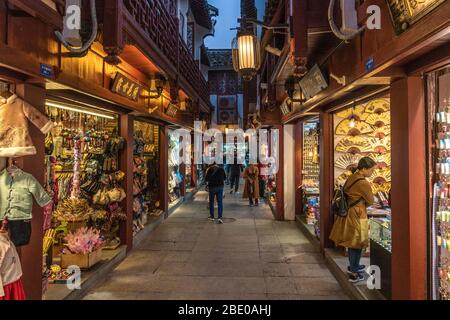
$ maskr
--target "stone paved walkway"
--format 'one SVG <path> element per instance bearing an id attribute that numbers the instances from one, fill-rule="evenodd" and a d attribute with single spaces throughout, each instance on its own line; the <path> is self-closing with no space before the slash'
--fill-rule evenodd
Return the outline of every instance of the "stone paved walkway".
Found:
<path id="1" fill-rule="evenodd" d="M 226 299 L 348 299 L 337 282 L 328 269 L 318 251 L 300 231 L 294 222 L 282 222 L 274 221 L 269 207 L 265 204 L 252 208 L 239 196 L 226 195 L 224 216 L 228 218 L 223 225 L 215 224 L 207 220 L 206 192 L 198 192 L 194 200 L 185 204 L 164 222 L 136 249 L 115 270 L 104 283 L 87 295 L 84 299 L 211 299 L 215 300 Z"/>

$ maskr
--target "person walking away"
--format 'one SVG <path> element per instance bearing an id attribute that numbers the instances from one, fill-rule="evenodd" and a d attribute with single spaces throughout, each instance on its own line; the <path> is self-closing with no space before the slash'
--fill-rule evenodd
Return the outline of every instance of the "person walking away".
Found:
<path id="1" fill-rule="evenodd" d="M 253 164 L 251 164 L 245 169 L 244 174 L 244 179 L 246 180 L 244 190 L 243 199 L 248 198 L 250 206 L 254 206 L 252 205 L 258 206 L 259 190 L 259 178 L 258 180 L 259 171 L 257 166 Z"/>
<path id="2" fill-rule="evenodd" d="M 218 223 L 223 224 L 222 216 L 223 218 L 223 202 L 224 188 L 225 172 L 223 168 L 214 163 L 211 167 L 207 170 L 205 179 L 208 183 L 209 201 L 209 207 L 210 215 L 209 220 L 213 221 L 215 220 L 214 207 L 214 202 L 216 198 L 218 205 Z"/>
<path id="3" fill-rule="evenodd" d="M 258 163 L 259 177 L 258 175 L 259 183 L 259 196 L 261 199 L 265 199 L 266 179 L 267 181 L 268 173 L 268 166 L 261 163 Z"/>
<path id="4" fill-rule="evenodd" d="M 240 181 L 240 176 L 243 171 L 243 167 L 242 164 L 237 164 L 235 160 L 235 163 L 231 164 L 230 165 L 230 187 L 231 189 L 230 194 L 233 194 L 233 192 L 237 193 L 239 189 Z"/>
<path id="5" fill-rule="evenodd" d="M 338 246 L 346 247 L 348 251 L 349 265 L 348 269 L 349 275 L 349 281 L 355 283 L 364 280 L 363 272 L 366 266 L 360 265 L 360 261 L 363 250 L 368 246 L 368 226 L 367 207 L 371 206 L 374 201 L 374 197 L 370 183 L 365 179 L 371 176 L 376 166 L 376 162 L 372 159 L 368 157 L 363 157 L 359 162 L 357 168 L 347 180 L 344 186 L 344 193 L 346 196 L 348 207 L 348 214 L 344 217 L 335 215 L 335 221 L 330 234 L 330 238 Z"/>

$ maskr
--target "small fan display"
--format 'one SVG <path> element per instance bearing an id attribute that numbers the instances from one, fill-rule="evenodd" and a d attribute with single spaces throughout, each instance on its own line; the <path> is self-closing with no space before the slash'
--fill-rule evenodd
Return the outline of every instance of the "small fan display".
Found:
<path id="1" fill-rule="evenodd" d="M 335 167 L 336 167 L 343 170 L 350 170 L 357 167 L 359 161 L 362 157 L 362 155 L 358 154 L 345 154 L 341 156 L 335 161 Z"/>
<path id="2" fill-rule="evenodd" d="M 381 154 L 377 153 L 373 153 L 369 155 L 369 156 L 377 162 L 379 168 L 390 167 L 391 165 L 391 154 L 389 153 Z"/>
<path id="3" fill-rule="evenodd" d="M 352 172 L 350 171 L 346 171 L 344 172 L 338 176 L 339 177 L 335 179 L 336 186 L 343 186 L 349 177 L 351 176 Z"/>
<path id="4" fill-rule="evenodd" d="M 337 154 L 335 158 L 335 181 L 336 185 L 343 185 L 347 179 L 351 174 L 351 170 L 355 168 L 362 157 L 368 156 L 375 160 L 377 165 L 372 176 L 367 180 L 371 182 L 372 188 L 374 193 L 381 193 L 388 194 L 391 187 L 391 153 L 390 155 L 391 146 L 390 105 L 389 98 L 379 98 L 371 101 L 365 104 L 357 105 L 339 112 L 334 115 L 335 125 L 335 151 Z"/>
<path id="5" fill-rule="evenodd" d="M 373 130 L 372 126 L 365 122 L 361 121 L 357 121 L 353 120 L 353 127 L 351 124 L 352 124 L 352 120 L 346 119 L 345 119 L 340 122 L 336 128 L 335 133 L 337 135 L 345 135 L 355 136 L 363 134 L 367 134 L 373 132 Z"/>
<path id="6" fill-rule="evenodd" d="M 375 194 L 379 192 L 389 193 L 391 189 L 391 182 L 387 182 L 380 184 L 372 183 L 371 185 L 373 193 Z"/>
<path id="7" fill-rule="evenodd" d="M 374 113 L 369 115 L 365 121 L 366 123 L 379 128 L 390 124 L 390 113 L 388 112 L 384 112 L 380 114 Z"/>
<path id="8" fill-rule="evenodd" d="M 372 150 L 371 144 L 368 139 L 368 138 L 361 136 L 348 136 L 339 141 L 335 149 L 339 152 L 350 153 L 354 154 L 358 153 L 362 153 L 371 152 Z"/>
<path id="9" fill-rule="evenodd" d="M 385 154 L 391 151 L 391 141 L 390 136 L 386 136 L 386 137 L 382 139 L 374 138 L 369 138 L 368 143 L 370 144 L 372 152 L 380 154 Z"/>
<path id="10" fill-rule="evenodd" d="M 381 184 L 392 181 L 391 180 L 391 172 L 390 168 L 386 167 L 387 168 L 377 169 L 375 170 L 370 178 L 368 178 L 369 181 L 375 184 Z"/>
<path id="11" fill-rule="evenodd" d="M 364 112 L 367 113 L 384 113 L 389 111 L 390 109 L 390 103 L 388 100 L 384 99 L 377 99 L 368 103 L 365 108 Z"/>
<path id="12" fill-rule="evenodd" d="M 364 113 L 365 111 L 365 107 L 361 105 L 354 108 L 350 108 L 336 113 L 336 116 L 342 118 L 346 119 L 350 119 L 353 115 L 357 120 L 364 120 L 363 118 L 365 117 Z"/>
<path id="13" fill-rule="evenodd" d="M 375 128 L 372 132 L 367 135 L 381 139 L 382 139 L 387 136 L 390 136 L 391 132 L 391 127 L 390 125 L 386 125 L 384 126 Z"/>

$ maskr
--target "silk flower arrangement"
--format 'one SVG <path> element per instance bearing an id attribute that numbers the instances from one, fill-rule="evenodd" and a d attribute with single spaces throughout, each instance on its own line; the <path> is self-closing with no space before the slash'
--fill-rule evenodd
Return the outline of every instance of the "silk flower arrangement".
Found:
<path id="1" fill-rule="evenodd" d="M 101 236 L 99 231 L 95 229 L 83 227 L 75 231 L 70 233 L 65 237 L 66 245 L 70 252 L 74 254 L 83 254 L 83 255 L 91 253 L 99 249 L 104 245 L 104 241 Z"/>

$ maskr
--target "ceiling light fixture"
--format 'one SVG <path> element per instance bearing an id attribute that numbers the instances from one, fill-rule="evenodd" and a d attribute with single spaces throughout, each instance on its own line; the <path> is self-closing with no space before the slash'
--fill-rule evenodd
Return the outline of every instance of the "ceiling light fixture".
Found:
<path id="1" fill-rule="evenodd" d="M 99 117 L 114 120 L 112 119 L 116 119 L 112 116 L 103 114 L 95 112 L 88 111 L 71 105 L 62 104 L 58 102 L 48 101 L 46 101 L 45 104 L 46 106 L 53 107 L 60 109 L 77 112 L 85 114 Z"/>

